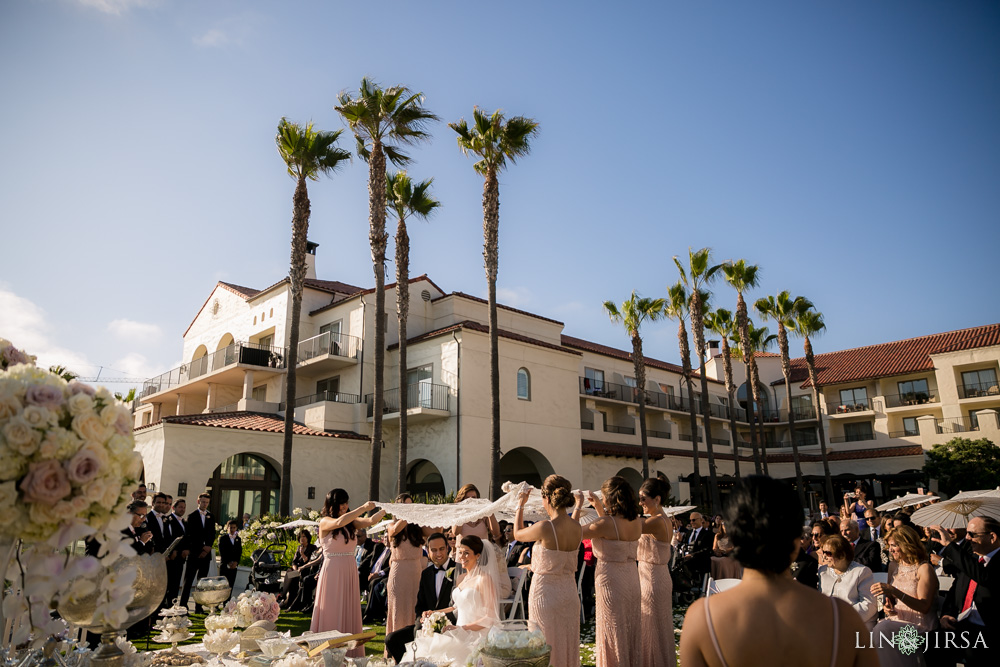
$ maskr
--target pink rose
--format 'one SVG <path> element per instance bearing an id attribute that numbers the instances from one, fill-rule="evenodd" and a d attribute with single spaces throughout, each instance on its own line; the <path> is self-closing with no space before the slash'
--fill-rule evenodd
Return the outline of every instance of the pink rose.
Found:
<path id="1" fill-rule="evenodd" d="M 31 385 L 26 389 L 25 402 L 28 404 L 41 406 L 53 410 L 57 410 L 62 406 L 63 400 L 63 393 L 60 388 L 47 385 Z"/>
<path id="2" fill-rule="evenodd" d="M 66 463 L 66 472 L 70 481 L 79 485 L 83 485 L 92 480 L 100 474 L 102 468 L 107 462 L 107 456 L 90 445 L 85 445 Z"/>
<path id="3" fill-rule="evenodd" d="M 71 493 L 71 486 L 64 469 L 57 461 L 51 460 L 31 463 L 27 474 L 19 485 L 26 503 L 37 503 L 51 507 Z"/>
<path id="4" fill-rule="evenodd" d="M 92 397 L 95 395 L 96 391 L 93 387 L 84 383 L 74 380 L 69 383 L 68 387 L 71 394 L 76 395 L 82 393 L 86 394 Z"/>

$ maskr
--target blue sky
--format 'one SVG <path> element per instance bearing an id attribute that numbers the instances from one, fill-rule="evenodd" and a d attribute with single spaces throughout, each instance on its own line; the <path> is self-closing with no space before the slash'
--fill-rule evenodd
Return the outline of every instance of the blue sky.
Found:
<path id="1" fill-rule="evenodd" d="M 362 75 L 425 92 L 427 106 L 447 122 L 470 116 L 473 105 L 536 118 L 541 128 L 531 154 L 502 176 L 500 301 L 566 322 L 566 333 L 621 347 L 629 343 L 601 312 L 603 300 L 662 295 L 677 276 L 671 256 L 710 245 L 717 259 L 744 258 L 763 267 L 760 296 L 785 289 L 810 297 L 826 315 L 829 332 L 815 343 L 817 351 L 828 351 L 1000 321 L 995 269 L 1000 232 L 1000 6 L 993 2 L 846 1 L 601 3 L 295 2 L 124 0 L 10 0 L 0 6 L 0 125 L 7 129 L 0 157 L 0 217 L 4 237 L 0 279 L 0 331 L 51 364 L 61 361 L 85 374 L 148 376 L 180 362 L 181 335 L 218 279 L 261 288 L 287 275 L 292 185 L 273 146 L 275 127 L 282 116 L 333 130 L 344 126 L 332 108 L 339 90 L 356 89 Z M 432 178 L 443 207 L 431 222 L 412 226 L 412 274 L 427 273 L 444 289 L 483 295 L 481 182 L 444 122 L 432 128 L 434 141 L 413 149 L 412 177 Z M 339 174 L 310 186 L 319 277 L 367 286 L 373 283 L 367 239 L 367 168 L 357 159 Z M 650 325 L 645 334 L 648 355 L 677 361 L 674 323 Z M 732 308 L 736 296 L 719 283 L 714 303 Z"/>

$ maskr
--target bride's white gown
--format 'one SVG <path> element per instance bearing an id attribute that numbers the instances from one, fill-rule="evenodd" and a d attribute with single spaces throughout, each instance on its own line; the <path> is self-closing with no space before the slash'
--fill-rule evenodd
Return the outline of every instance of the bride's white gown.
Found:
<path id="1" fill-rule="evenodd" d="M 490 627 L 499 622 L 498 605 L 495 585 L 490 577 L 480 575 L 467 577 L 453 592 L 452 599 L 456 611 L 458 628 L 444 633 L 435 634 L 430 637 L 418 636 L 411 647 L 417 657 L 440 663 L 450 661 L 456 667 L 465 665 L 479 642 L 488 634 Z M 461 626 L 478 625 L 480 630 L 465 630 Z"/>

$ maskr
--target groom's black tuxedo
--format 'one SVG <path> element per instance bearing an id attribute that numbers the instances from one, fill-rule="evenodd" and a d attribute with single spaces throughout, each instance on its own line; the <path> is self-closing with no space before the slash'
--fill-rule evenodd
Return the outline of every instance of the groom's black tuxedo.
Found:
<path id="1" fill-rule="evenodd" d="M 433 611 L 447 608 L 451 606 L 451 597 L 454 584 L 453 573 L 454 563 L 450 559 L 443 565 L 445 575 L 439 593 L 436 587 L 438 568 L 432 564 L 422 571 L 415 610 L 418 624 L 424 611 Z M 385 637 L 385 647 L 398 664 L 406 652 L 406 644 L 412 642 L 415 636 L 415 626 L 407 626 L 391 633 Z M 449 614 L 452 624 L 455 620 L 454 614 Z"/>

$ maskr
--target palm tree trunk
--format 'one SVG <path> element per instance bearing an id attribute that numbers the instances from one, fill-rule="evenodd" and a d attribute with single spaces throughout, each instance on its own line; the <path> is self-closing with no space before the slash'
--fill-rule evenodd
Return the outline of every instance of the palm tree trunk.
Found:
<path id="1" fill-rule="evenodd" d="M 644 480 L 649 478 L 649 463 L 645 405 L 646 392 L 645 387 L 645 371 L 641 337 L 637 335 L 632 335 L 634 375 L 635 374 L 638 390 L 638 405 L 643 477 Z"/>
<path id="2" fill-rule="evenodd" d="M 384 403 L 385 330 L 386 326 L 385 307 L 385 259 L 387 240 L 385 229 L 386 179 L 385 158 L 381 142 L 376 139 L 373 144 L 369 160 L 369 169 L 370 241 L 375 279 L 375 306 L 373 408 L 369 495 L 370 500 L 379 500 L 382 437 L 382 423 Z"/>
<path id="3" fill-rule="evenodd" d="M 785 381 L 786 403 L 788 414 L 789 433 L 792 449 L 797 491 L 801 508 L 807 507 L 805 491 L 797 442 L 795 436 L 795 415 L 792 405 L 791 378 L 787 331 L 782 321 L 778 319 L 778 338 L 783 376 Z"/>
<path id="4" fill-rule="evenodd" d="M 713 514 L 717 513 L 721 508 L 714 452 L 711 439 L 711 407 L 709 403 L 709 399 L 705 359 L 704 325 L 701 298 L 696 288 L 691 297 L 691 317 L 695 350 L 699 358 L 700 382 L 703 428 L 708 459 L 710 494 Z"/>
<path id="5" fill-rule="evenodd" d="M 283 516 L 290 516 L 290 494 L 293 440 L 294 413 L 297 384 L 297 350 L 300 333 L 300 322 L 302 299 L 306 267 L 305 260 L 310 212 L 310 206 L 305 175 L 298 177 L 293 197 L 292 237 L 289 278 L 292 295 L 292 308 L 289 332 L 289 346 L 286 354 L 287 368 L 285 387 L 285 406 L 282 463 L 279 496 L 279 510 Z"/>
<path id="6" fill-rule="evenodd" d="M 407 415 L 408 399 L 407 368 L 407 325 L 409 294 L 408 289 L 408 268 L 409 240 L 405 223 L 405 218 L 401 213 L 398 223 L 396 237 L 396 280 L 399 350 L 398 356 L 399 364 L 399 387 L 401 406 L 399 421 L 399 458 L 397 476 L 397 495 L 406 492 L 407 466 Z"/>
<path id="7" fill-rule="evenodd" d="M 753 406 L 754 403 L 752 390 L 749 387 L 751 372 L 749 363 L 745 363 L 745 369 L 746 381 L 748 386 L 747 397 L 747 416 L 749 427 L 751 445 L 755 464 L 755 474 L 759 475 L 763 474 L 760 446 L 761 442 L 757 432 L 761 430 L 756 423 L 756 413 Z"/>
<path id="8" fill-rule="evenodd" d="M 758 434 L 761 441 L 761 453 L 763 472 L 764 475 L 769 475 L 767 459 L 766 444 L 764 441 L 763 423 L 763 417 L 761 411 L 759 376 L 758 368 L 756 363 L 751 355 L 751 362 L 750 369 L 754 403 L 754 409 L 758 418 L 758 422 L 761 426 Z"/>
<path id="9" fill-rule="evenodd" d="M 728 400 L 728 413 L 730 425 L 734 459 L 734 470 L 736 479 L 740 478 L 740 472 L 739 449 L 737 438 L 736 405 L 736 401 L 735 388 L 733 380 L 731 354 L 728 342 L 724 333 L 722 336 L 722 350 L 724 365 L 724 371 Z"/>
<path id="10" fill-rule="evenodd" d="M 687 389 L 691 436 L 693 455 L 693 471 L 692 500 L 694 505 L 700 505 L 702 501 L 699 453 L 698 448 L 698 434 L 696 412 L 692 382 L 692 371 L 690 359 L 690 352 L 687 334 L 683 319 L 681 317 L 678 330 L 678 338 L 681 357 L 683 374 Z"/>
<path id="11" fill-rule="evenodd" d="M 496 293 L 498 265 L 499 190 L 497 172 L 491 166 L 485 177 L 483 198 L 484 218 L 484 261 L 488 287 L 490 345 L 491 438 L 490 463 L 490 497 L 495 500 L 502 495 L 500 476 L 500 453 L 501 449 L 500 428 L 500 391 L 498 325 Z"/>
<path id="12" fill-rule="evenodd" d="M 759 447 L 760 441 L 755 423 L 755 385 L 752 381 L 753 353 L 750 348 L 749 333 L 749 321 L 746 303 L 742 292 L 738 292 L 737 315 L 737 324 L 741 348 L 746 370 L 746 382 L 748 386 L 747 397 L 748 406 L 747 410 L 751 442 L 755 465 L 755 471 L 758 475 L 763 474 L 766 467 L 766 452 Z M 762 458 L 764 462 L 762 467 Z"/>
<path id="13" fill-rule="evenodd" d="M 813 350 L 809 337 L 804 335 L 804 349 L 812 390 L 813 402 L 818 424 L 818 431 L 825 481 L 826 500 L 829 504 L 834 497 L 832 481 L 829 464 L 825 436 L 825 429 L 822 416 L 820 412 L 819 395 Z"/>

